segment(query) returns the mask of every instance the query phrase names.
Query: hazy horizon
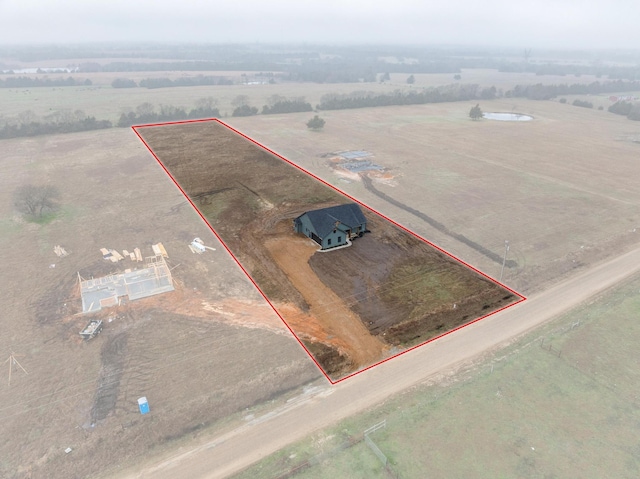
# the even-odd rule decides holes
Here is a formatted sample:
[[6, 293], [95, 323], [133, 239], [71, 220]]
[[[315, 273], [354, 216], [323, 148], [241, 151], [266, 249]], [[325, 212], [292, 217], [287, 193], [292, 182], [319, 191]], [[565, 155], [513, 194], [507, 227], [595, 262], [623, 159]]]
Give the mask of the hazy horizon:
[[502, 0], [487, 0], [483, 3], [460, 0], [430, 4], [415, 0], [398, 0], [394, 2], [375, 2], [326, 0], [321, 3], [292, 2], [283, 0], [230, 2], [216, 5], [204, 0], [177, 2], [169, 0], [141, 0], [131, 3], [120, 0], [105, 2], [81, 2], [77, 0], [60, 0], [54, 3], [46, 3], [36, 0], [0, 0], [0, 44], [98, 43], [107, 42], [234, 43], [291, 43], [425, 45], [480, 45], [488, 47], [509, 48], [527, 47], [554, 50], [591, 49], [637, 49], [640, 44], [640, 31], [637, 27], [637, 20], [640, 16], [640, 3], [624, 0], [603, 1], [541, 0], [534, 2], [517, 2]]

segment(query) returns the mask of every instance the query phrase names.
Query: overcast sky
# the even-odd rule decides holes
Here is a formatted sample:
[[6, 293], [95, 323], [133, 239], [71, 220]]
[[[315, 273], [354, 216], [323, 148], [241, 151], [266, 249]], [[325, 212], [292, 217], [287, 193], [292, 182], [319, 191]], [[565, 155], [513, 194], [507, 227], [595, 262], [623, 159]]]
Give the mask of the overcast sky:
[[294, 42], [432, 44], [568, 48], [640, 48], [640, 0], [442, 0], [438, 1], [418, 0], [181, 0], [0, 0], [0, 43], [53, 43], [105, 41], [214, 42]]

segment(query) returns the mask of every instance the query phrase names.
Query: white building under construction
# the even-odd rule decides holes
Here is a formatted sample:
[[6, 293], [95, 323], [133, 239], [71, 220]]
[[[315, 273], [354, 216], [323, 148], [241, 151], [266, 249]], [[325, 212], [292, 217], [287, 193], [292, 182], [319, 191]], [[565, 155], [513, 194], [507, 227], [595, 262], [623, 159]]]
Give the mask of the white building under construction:
[[105, 307], [115, 306], [121, 304], [121, 298], [126, 296], [128, 300], [134, 300], [175, 290], [170, 270], [162, 254], [145, 258], [145, 269], [126, 270], [122, 273], [114, 274], [98, 278], [84, 279], [78, 274], [81, 292], [83, 313], [89, 313], [98, 311]]

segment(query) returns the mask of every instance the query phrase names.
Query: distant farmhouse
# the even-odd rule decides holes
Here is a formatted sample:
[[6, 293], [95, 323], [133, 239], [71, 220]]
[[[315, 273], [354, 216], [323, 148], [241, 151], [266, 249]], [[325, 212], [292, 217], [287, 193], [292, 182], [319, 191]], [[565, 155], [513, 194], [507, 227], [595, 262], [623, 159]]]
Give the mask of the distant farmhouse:
[[350, 240], [356, 237], [361, 236], [366, 232], [366, 219], [359, 206], [353, 202], [348, 204], [340, 205], [306, 212], [298, 217], [294, 219], [294, 228], [296, 232], [301, 233], [310, 238], [320, 245], [322, 250], [333, 248], [350, 244]]

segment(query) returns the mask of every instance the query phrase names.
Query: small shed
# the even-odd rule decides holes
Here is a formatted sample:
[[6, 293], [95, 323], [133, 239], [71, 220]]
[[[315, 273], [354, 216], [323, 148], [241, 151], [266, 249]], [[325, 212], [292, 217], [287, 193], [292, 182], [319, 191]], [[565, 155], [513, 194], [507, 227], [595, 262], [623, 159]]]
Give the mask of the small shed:
[[296, 232], [303, 234], [316, 242], [324, 250], [350, 244], [350, 240], [363, 235], [366, 231], [366, 219], [359, 206], [354, 203], [340, 205], [306, 212], [294, 219], [294, 228]]

